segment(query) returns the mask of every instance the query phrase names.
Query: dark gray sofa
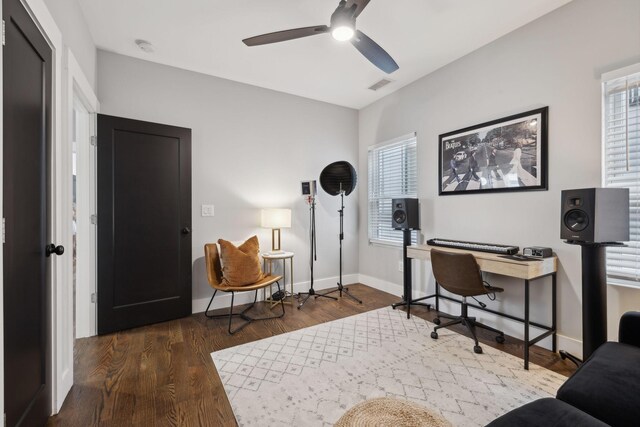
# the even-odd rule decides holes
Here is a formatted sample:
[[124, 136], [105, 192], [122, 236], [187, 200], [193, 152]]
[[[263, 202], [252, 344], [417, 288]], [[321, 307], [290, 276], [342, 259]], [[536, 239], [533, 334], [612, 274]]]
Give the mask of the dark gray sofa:
[[558, 391], [555, 399], [547, 398], [538, 400], [511, 411], [487, 425], [491, 427], [522, 426], [568, 427], [579, 426], [593, 427], [611, 426], [615, 427], [640, 426], [640, 312], [628, 312], [621, 317], [619, 328], [619, 342], [608, 342], [599, 347], [561, 387]]

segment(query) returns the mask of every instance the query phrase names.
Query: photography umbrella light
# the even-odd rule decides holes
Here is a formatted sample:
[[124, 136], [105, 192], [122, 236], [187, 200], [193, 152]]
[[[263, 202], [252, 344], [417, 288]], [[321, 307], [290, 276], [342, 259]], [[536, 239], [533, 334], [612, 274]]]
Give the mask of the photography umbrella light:
[[344, 196], [350, 194], [355, 189], [357, 178], [355, 169], [351, 164], [345, 161], [339, 161], [331, 164], [324, 168], [320, 176], [320, 183], [323, 190], [327, 193], [333, 196], [340, 195], [341, 205], [339, 212], [340, 216], [340, 226], [339, 243], [340, 247], [339, 258], [339, 280], [337, 284], [337, 288], [324, 294], [325, 295], [335, 292], [339, 292], [341, 298], [343, 293], [359, 303], [362, 304], [362, 301], [350, 294], [349, 289], [343, 286], [342, 281], [342, 245], [344, 238]]

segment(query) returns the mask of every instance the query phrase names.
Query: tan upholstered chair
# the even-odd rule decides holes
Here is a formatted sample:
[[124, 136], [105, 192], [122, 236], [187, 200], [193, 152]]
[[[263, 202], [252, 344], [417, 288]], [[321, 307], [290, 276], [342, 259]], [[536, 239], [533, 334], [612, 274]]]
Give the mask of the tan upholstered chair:
[[[229, 321], [228, 330], [229, 334], [233, 334], [243, 328], [248, 324], [255, 320], [264, 320], [283, 317], [285, 313], [283, 298], [280, 302], [282, 313], [278, 315], [257, 318], [251, 317], [246, 314], [256, 303], [258, 294], [258, 290], [276, 283], [280, 292], [280, 286], [279, 282], [282, 278], [282, 276], [267, 275], [261, 280], [253, 284], [242, 286], [228, 286], [223, 283], [223, 278], [221, 262], [217, 246], [215, 243], [209, 243], [204, 246], [207, 273], [210, 286], [214, 289], [214, 293], [205, 311], [205, 315], [209, 318], [223, 318], [228, 317]], [[231, 292], [231, 305], [228, 314], [214, 315], [209, 314], [209, 309], [218, 291], [227, 292]], [[235, 292], [255, 291], [254, 302], [248, 307], [241, 312], [235, 313], [233, 312]], [[233, 316], [238, 316], [244, 320], [244, 323], [232, 330], [232, 320]]]
[[[475, 342], [474, 353], [482, 353], [482, 349], [479, 345], [475, 330], [476, 326], [497, 333], [496, 340], [499, 344], [504, 342], [504, 332], [477, 322], [475, 317], [468, 317], [467, 297], [472, 297], [502, 292], [502, 288], [493, 287], [483, 281], [480, 269], [474, 256], [468, 253], [456, 253], [431, 249], [430, 254], [433, 273], [437, 283], [449, 292], [462, 296], [461, 315], [456, 317], [440, 313], [434, 320], [435, 326], [430, 338], [438, 339], [437, 329], [457, 324], [461, 324], [467, 327]], [[454, 319], [441, 325], [439, 317]], [[483, 307], [485, 305], [479, 302]]]

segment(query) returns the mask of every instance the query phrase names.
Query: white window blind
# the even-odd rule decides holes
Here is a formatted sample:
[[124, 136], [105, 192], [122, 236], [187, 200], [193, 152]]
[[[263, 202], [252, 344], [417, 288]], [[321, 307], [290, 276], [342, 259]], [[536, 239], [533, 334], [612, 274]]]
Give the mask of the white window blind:
[[603, 81], [603, 141], [604, 187], [630, 188], [630, 240], [627, 247], [607, 247], [607, 273], [609, 283], [640, 287], [640, 100], [639, 96], [640, 84], [640, 67], [634, 73]]
[[[416, 134], [413, 133], [388, 142], [369, 147], [368, 154], [368, 220], [369, 242], [386, 244], [401, 245], [403, 241], [402, 231], [394, 230], [391, 225], [392, 205], [392, 198], [417, 197], [417, 155]], [[417, 243], [417, 232], [412, 232], [412, 243]]]

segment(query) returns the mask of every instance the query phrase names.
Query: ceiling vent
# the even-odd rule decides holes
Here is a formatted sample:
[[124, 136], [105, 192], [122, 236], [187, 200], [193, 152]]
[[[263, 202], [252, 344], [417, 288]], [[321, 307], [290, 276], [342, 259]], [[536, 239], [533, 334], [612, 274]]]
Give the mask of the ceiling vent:
[[376, 91], [387, 85], [393, 81], [385, 78], [384, 78], [374, 84], [368, 88], [369, 90]]
[[146, 53], [153, 53], [154, 49], [153, 45], [149, 42], [145, 40], [140, 39], [136, 39], [135, 42], [139, 49]]

